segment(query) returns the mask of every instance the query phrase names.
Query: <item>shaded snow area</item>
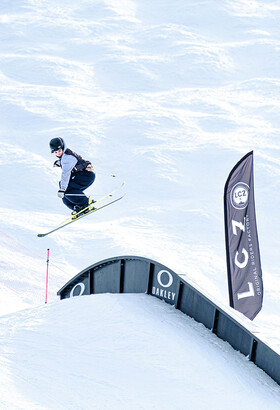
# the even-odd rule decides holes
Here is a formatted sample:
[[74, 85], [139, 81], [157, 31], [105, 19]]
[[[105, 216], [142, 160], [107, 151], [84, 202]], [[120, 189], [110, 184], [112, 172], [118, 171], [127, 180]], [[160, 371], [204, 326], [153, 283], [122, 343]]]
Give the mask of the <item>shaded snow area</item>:
[[[264, 305], [253, 323], [243, 317], [244, 324], [279, 352], [280, 346], [280, 275], [279, 271], [280, 225], [279, 211], [280, 197], [280, 78], [279, 74], [280, 6], [278, 0], [79, 0], [1, 0], [0, 11], [0, 285], [1, 365], [0, 408], [17, 409], [165, 408], [250, 409], [275, 408], [280, 389], [265, 374], [205, 329], [166, 305], [146, 296], [96, 296], [59, 302], [56, 293], [66, 282], [83, 269], [106, 258], [123, 255], [135, 255], [152, 259], [172, 269], [217, 304], [228, 307], [228, 291], [224, 240], [223, 191], [228, 174], [241, 157], [253, 149], [254, 155], [256, 211], [264, 284]], [[55, 158], [49, 149], [49, 140], [58, 136], [63, 137], [70, 148], [93, 163], [97, 179], [87, 192], [96, 200], [125, 181], [126, 196], [120, 201], [44, 238], [36, 236], [64, 220], [70, 213], [57, 196], [60, 171], [52, 167]], [[50, 248], [49, 305], [45, 306], [46, 257]]]
[[4, 317], [0, 319], [1, 384], [0, 407], [12, 409], [187, 409], [214, 409], [218, 410], [255, 409], [279, 409], [280, 387], [245, 357], [220, 340], [207, 329], [158, 299], [145, 295], [113, 295], [105, 294], [88, 296], [66, 300]]

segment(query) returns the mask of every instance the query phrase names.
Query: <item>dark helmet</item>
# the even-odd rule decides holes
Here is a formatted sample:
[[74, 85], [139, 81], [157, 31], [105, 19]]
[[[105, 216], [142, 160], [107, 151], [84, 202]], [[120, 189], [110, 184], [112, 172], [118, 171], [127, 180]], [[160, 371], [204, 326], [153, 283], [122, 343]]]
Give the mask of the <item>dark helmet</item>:
[[52, 153], [55, 151], [59, 151], [57, 150], [62, 149], [64, 150], [64, 145], [65, 147], [63, 139], [59, 137], [56, 138], [54, 138], [50, 141], [49, 145]]

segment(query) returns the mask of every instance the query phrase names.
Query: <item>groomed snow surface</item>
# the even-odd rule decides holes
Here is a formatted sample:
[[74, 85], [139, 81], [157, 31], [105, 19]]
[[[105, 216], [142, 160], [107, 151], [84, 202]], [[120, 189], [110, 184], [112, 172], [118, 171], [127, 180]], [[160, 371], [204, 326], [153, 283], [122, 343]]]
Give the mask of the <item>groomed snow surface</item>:
[[[50, 301], [56, 301], [56, 291], [73, 276], [90, 265], [103, 259], [121, 255], [138, 255], [158, 261], [204, 290], [212, 298], [228, 306], [228, 293], [224, 241], [223, 204], [223, 189], [228, 174], [237, 161], [249, 151], [254, 150], [256, 210], [265, 290], [263, 309], [254, 321], [274, 346], [280, 348], [280, 328], [279, 219], [280, 185], [279, 136], [280, 132], [279, 25], [280, 7], [277, 1], [217, 0], [80, 0], [2, 0], [0, 10], [0, 140], [0, 219], [1, 225], [0, 310], [3, 314], [44, 301], [44, 262], [47, 247], [51, 252], [52, 274], [50, 284]], [[87, 193], [98, 199], [125, 180], [127, 194], [125, 199], [46, 238], [38, 239], [36, 234], [48, 230], [68, 216], [68, 211], [57, 196], [59, 170], [51, 167], [55, 158], [49, 151], [50, 138], [62, 136], [69, 147], [94, 163], [96, 181]], [[29, 257], [25, 257], [22, 246], [28, 249]], [[30, 258], [30, 253], [34, 255], [35, 265]]]
[[166, 303], [148, 295], [120, 295], [105, 294], [77, 297], [4, 317], [0, 319], [1, 376], [0, 409], [171, 409], [214, 409], [218, 410], [255, 409], [279, 409], [279, 386], [245, 357], [220, 340], [202, 325], [189, 318]]
[[[146, 295], [98, 295], [59, 302], [56, 293], [69, 279], [88, 266], [107, 258], [122, 255], [135, 255], [155, 260], [167, 266], [219, 304], [228, 305], [228, 296], [223, 223], [223, 187], [229, 172], [238, 160], [249, 151], [254, 150], [256, 209], [264, 284], [264, 307], [253, 323], [243, 318], [247, 327], [280, 351], [279, 205], [280, 201], [280, 123], [279, 30], [280, 6], [277, 0], [1, 0], [0, 11], [0, 256], [0, 408], [7, 409], [199, 409], [279, 409], [279, 386], [245, 358], [201, 326], [162, 302]], [[70, 148], [92, 162], [96, 172], [96, 182], [87, 192], [98, 199], [125, 180], [127, 194], [125, 199], [46, 238], [38, 239], [37, 235], [65, 219], [69, 212], [57, 197], [59, 174], [52, 166], [54, 159], [49, 150], [50, 138], [62, 136]], [[50, 248], [49, 304], [45, 305], [46, 248]]]

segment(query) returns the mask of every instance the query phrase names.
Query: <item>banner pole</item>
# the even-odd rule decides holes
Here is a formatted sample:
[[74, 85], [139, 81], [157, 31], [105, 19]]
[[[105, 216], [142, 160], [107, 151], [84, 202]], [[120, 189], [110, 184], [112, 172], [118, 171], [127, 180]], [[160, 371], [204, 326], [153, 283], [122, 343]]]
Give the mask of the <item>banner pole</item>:
[[48, 284], [49, 268], [49, 249], [47, 249], [47, 262], [46, 260], [47, 264], [46, 277], [46, 285], [45, 300], [45, 304], [47, 303], [48, 291]]

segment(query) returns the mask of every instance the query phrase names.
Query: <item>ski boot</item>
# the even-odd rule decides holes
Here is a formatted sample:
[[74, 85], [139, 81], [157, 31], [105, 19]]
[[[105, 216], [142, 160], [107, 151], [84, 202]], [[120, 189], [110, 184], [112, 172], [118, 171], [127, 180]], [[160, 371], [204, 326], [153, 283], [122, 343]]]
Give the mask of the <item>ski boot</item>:
[[95, 209], [93, 205], [96, 201], [94, 201], [89, 195], [88, 206], [88, 211], [90, 211], [94, 209]]
[[89, 212], [94, 209], [93, 204], [95, 201], [91, 199], [91, 197], [88, 198], [88, 203], [86, 206], [76, 205], [75, 204], [74, 209], [72, 213], [72, 219], [75, 219]]

